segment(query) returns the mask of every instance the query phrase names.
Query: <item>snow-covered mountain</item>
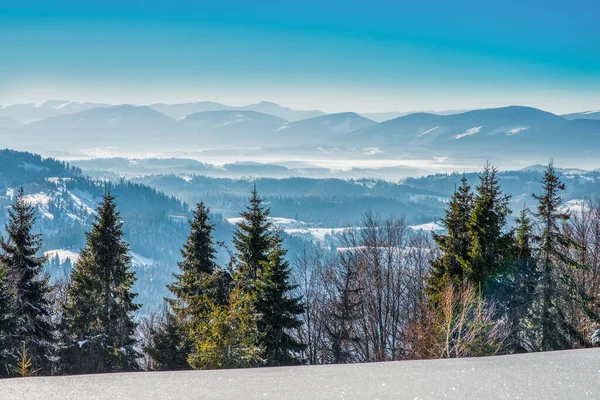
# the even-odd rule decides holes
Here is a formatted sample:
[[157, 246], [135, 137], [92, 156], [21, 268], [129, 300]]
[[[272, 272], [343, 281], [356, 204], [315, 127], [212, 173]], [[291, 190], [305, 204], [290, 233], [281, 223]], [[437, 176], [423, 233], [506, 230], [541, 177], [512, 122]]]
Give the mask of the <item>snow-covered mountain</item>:
[[99, 107], [107, 107], [110, 105], [101, 103], [74, 102], [62, 100], [50, 100], [37, 103], [17, 104], [0, 107], [0, 117], [9, 117], [23, 123], [28, 123], [60, 115], [65, 115], [88, 110]]
[[355, 113], [348, 112], [346, 113], [329, 114], [313, 118], [301, 120], [287, 124], [279, 129], [282, 137], [285, 141], [291, 140], [294, 143], [314, 143], [312, 144], [326, 143], [330, 140], [354, 131], [367, 128], [377, 124], [373, 121]]
[[0, 129], [15, 130], [21, 129], [23, 124], [15, 119], [10, 117], [0, 117]]
[[191, 131], [203, 135], [203, 143], [222, 143], [226, 140], [233, 140], [235, 144], [247, 143], [261, 144], [261, 140], [267, 139], [288, 122], [287, 121], [269, 114], [252, 111], [235, 110], [227, 111], [210, 111], [191, 114], [178, 120], [177, 123], [187, 131]]
[[75, 144], [79, 149], [98, 146], [130, 146], [134, 145], [148, 147], [152, 145], [161, 146], [166, 134], [175, 133], [179, 128], [178, 124], [171, 118], [146, 106], [119, 105], [110, 107], [99, 107], [76, 113], [52, 117], [25, 125], [23, 129], [25, 134], [24, 139], [29, 139], [41, 148], [50, 149], [64, 148], [72, 149]]
[[295, 110], [287, 107], [283, 107], [275, 103], [263, 101], [262, 102], [242, 107], [240, 109], [250, 110], [272, 115], [286, 120], [292, 122], [320, 116], [327, 114], [319, 110]]
[[[366, 113], [360, 114], [363, 116], [377, 122], [383, 122], [387, 121], [407, 115], [416, 113], [418, 112], [378, 112], [374, 113]], [[444, 110], [440, 111], [425, 111], [429, 114], [442, 115], [450, 115], [462, 113], [469, 111], [470, 110]]]
[[581, 112], [577, 113], [574, 113], [562, 115], [565, 118], [570, 120], [575, 119], [589, 119], [600, 120], [600, 110], [592, 110], [590, 111]]
[[600, 121], [588, 120], [568, 120], [560, 116], [530, 107], [513, 106], [503, 108], [476, 110], [458, 114], [443, 116], [424, 113], [412, 114], [374, 125], [351, 133], [344, 139], [349, 143], [363, 144], [370, 143], [374, 146], [390, 148], [407, 147], [424, 148], [431, 151], [449, 153], [469, 153], [508, 156], [533, 152], [542, 152], [549, 157], [556, 155], [566, 156], [575, 151], [591, 151], [591, 146], [600, 144]]
[[296, 110], [270, 102], [263, 101], [258, 103], [245, 106], [234, 106], [213, 102], [196, 102], [177, 104], [152, 104], [150, 107], [164, 114], [176, 119], [184, 117], [194, 113], [213, 111], [233, 110], [246, 111], [253, 111], [274, 116], [289, 121], [294, 121], [324, 115], [324, 112], [317, 110]]

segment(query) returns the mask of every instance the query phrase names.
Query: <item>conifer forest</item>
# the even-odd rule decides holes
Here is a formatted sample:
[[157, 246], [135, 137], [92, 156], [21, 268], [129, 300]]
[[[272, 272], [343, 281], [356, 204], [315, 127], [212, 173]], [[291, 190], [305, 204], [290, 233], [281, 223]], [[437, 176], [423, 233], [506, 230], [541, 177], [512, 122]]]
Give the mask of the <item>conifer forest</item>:
[[[251, 191], [230, 239], [230, 248], [215, 238], [215, 227], [209, 207], [201, 201], [194, 206], [187, 228], [187, 238], [179, 244], [180, 260], [166, 286], [168, 296], [144, 313], [134, 286], [139, 276], [133, 267], [117, 196], [107, 184], [88, 231], [80, 239], [83, 244], [78, 260], [69, 266], [67, 279], [51, 280], [44, 266], [53, 261], [41, 253], [44, 237], [36, 229], [37, 209], [26, 201], [23, 187], [14, 193], [0, 247], [0, 376], [64, 375], [149, 370], [219, 369], [277, 366], [376, 362], [384, 361], [484, 356], [593, 347], [600, 341], [600, 201], [590, 198], [577, 210], [566, 209], [560, 195], [567, 189], [564, 179], [550, 162], [543, 173], [539, 191], [530, 194], [522, 209], [513, 210], [498, 178], [499, 171], [488, 163], [474, 180], [464, 176], [446, 204], [440, 232], [411, 230], [403, 214], [382, 216], [376, 209], [364, 209], [360, 226], [344, 230], [334, 251], [307, 246], [289, 259], [286, 236], [271, 221], [269, 204], [262, 199], [259, 184]], [[225, 246], [229, 257], [220, 257], [217, 252]]]

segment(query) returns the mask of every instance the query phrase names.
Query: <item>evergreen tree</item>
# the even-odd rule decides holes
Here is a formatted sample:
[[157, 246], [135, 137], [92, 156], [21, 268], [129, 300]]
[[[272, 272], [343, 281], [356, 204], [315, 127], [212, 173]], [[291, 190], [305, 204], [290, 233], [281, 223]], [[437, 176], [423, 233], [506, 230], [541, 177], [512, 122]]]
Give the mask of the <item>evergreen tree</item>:
[[[238, 283], [229, 291], [227, 301], [223, 305], [207, 294], [202, 295], [203, 299], [199, 303], [207, 310], [198, 318], [192, 320], [188, 332], [193, 348], [187, 359], [189, 365], [196, 369], [245, 368], [263, 365], [265, 361], [262, 357], [265, 348], [261, 346], [262, 335], [258, 327], [259, 315], [254, 307], [255, 302], [250, 293], [246, 291], [247, 285], [240, 276], [236, 275], [234, 281]], [[222, 279], [214, 275], [208, 278], [208, 285], [212, 279]]]
[[9, 289], [6, 277], [6, 271], [4, 266], [0, 265], [0, 378], [10, 376], [17, 359], [15, 350], [17, 346], [15, 346], [16, 339], [13, 336], [16, 329], [14, 315], [15, 307], [13, 294]]
[[528, 209], [523, 208], [519, 216], [515, 221], [517, 226], [513, 250], [514, 250], [513, 261], [509, 273], [502, 279], [505, 290], [504, 299], [500, 299], [500, 303], [505, 306], [504, 312], [510, 329], [510, 334], [508, 346], [515, 352], [523, 352], [531, 350], [531, 344], [528, 337], [527, 319], [533, 301], [535, 297], [535, 292], [539, 276], [537, 269], [535, 251], [533, 247], [533, 222], [530, 217]]
[[486, 294], [490, 294], [494, 291], [493, 285], [494, 279], [506, 267], [509, 260], [512, 238], [512, 233], [504, 233], [507, 217], [511, 212], [508, 206], [510, 197], [502, 193], [497, 176], [497, 169], [487, 164], [480, 176], [480, 182], [476, 189], [472, 213], [467, 225], [470, 239], [470, 246], [467, 257], [461, 259], [464, 276], [467, 280]]
[[290, 330], [299, 328], [302, 324], [299, 317], [304, 311], [304, 307], [301, 301], [301, 297], [292, 297], [290, 292], [297, 287], [290, 283], [290, 273], [289, 264], [285, 259], [286, 251], [282, 246], [282, 240], [279, 235], [274, 235], [267, 261], [263, 265], [259, 273], [256, 291], [256, 308], [260, 316], [259, 328], [263, 335], [262, 343], [265, 350], [265, 359], [268, 365], [274, 366], [295, 364], [299, 363], [298, 354], [306, 347], [290, 335]]
[[67, 291], [67, 299], [64, 308], [65, 343], [62, 355], [62, 371], [68, 373], [93, 373], [138, 370], [137, 353], [134, 348], [136, 341], [134, 334], [136, 324], [133, 319], [133, 313], [141, 307], [133, 301], [137, 294], [131, 292], [136, 277], [131, 268], [131, 260], [128, 254], [129, 246], [123, 239], [123, 224], [116, 209], [115, 199], [109, 192], [99, 206], [92, 228], [86, 235], [86, 247], [82, 250], [79, 261], [75, 265]]
[[[220, 272], [216, 263], [216, 253], [212, 233], [215, 227], [210, 223], [209, 214], [209, 209], [200, 201], [190, 223], [190, 233], [181, 253], [183, 260], [178, 264], [181, 272], [174, 275], [176, 281], [167, 287], [176, 298], [167, 300], [174, 314], [167, 313], [166, 324], [160, 328], [154, 340], [156, 347], [148, 349], [148, 354], [161, 369], [183, 369], [189, 367], [185, 361], [194, 344], [189, 343], [188, 334], [198, 319], [203, 319], [209, 311], [209, 306], [205, 302], [207, 294], [212, 300], [219, 298], [217, 302], [222, 303], [226, 302], [226, 294], [222, 294], [222, 287], [219, 283], [226, 279]], [[212, 279], [213, 275], [217, 274], [222, 279]]]
[[238, 270], [242, 279], [250, 284], [254, 284], [262, 268], [268, 261], [268, 257], [273, 240], [273, 236], [270, 230], [272, 225], [269, 219], [270, 210], [262, 205], [262, 200], [258, 194], [255, 186], [249, 200], [250, 204], [245, 211], [241, 213], [242, 221], [238, 224], [233, 241], [237, 251], [236, 258], [238, 262]]
[[546, 171], [542, 183], [542, 193], [533, 197], [539, 202], [536, 216], [541, 226], [541, 233], [534, 238], [539, 245], [539, 264], [540, 282], [531, 323], [536, 337], [537, 347], [542, 350], [554, 350], [567, 349], [577, 345], [584, 345], [586, 340], [569, 318], [569, 311], [575, 303], [586, 316], [598, 321], [598, 316], [593, 314], [586, 305], [587, 299], [581, 288], [577, 287], [573, 279], [574, 269], [581, 267], [569, 257], [568, 249], [577, 246], [561, 231], [561, 224], [571, 216], [562, 210], [560, 192], [565, 190], [565, 186], [555, 170], [551, 161]]
[[184, 339], [183, 333], [180, 325], [175, 316], [167, 311], [163, 320], [156, 325], [151, 327], [149, 342], [147, 346], [143, 347], [143, 351], [150, 357], [149, 369], [154, 370], [183, 370], [191, 368], [187, 362], [187, 357], [190, 352], [189, 341]]
[[209, 215], [209, 210], [201, 201], [197, 207], [192, 220], [189, 222], [191, 230], [186, 243], [181, 251], [183, 260], [178, 265], [182, 272], [179, 274], [175, 274], [176, 281], [168, 287], [176, 298], [172, 300], [168, 302], [177, 313], [183, 312], [190, 297], [197, 296], [201, 294], [203, 287], [200, 283], [204, 276], [212, 274], [217, 269], [216, 258], [216, 251], [214, 247], [214, 240], [212, 234], [215, 225], [210, 224]]
[[17, 193], [16, 201], [9, 210], [9, 221], [5, 228], [9, 239], [0, 238], [0, 246], [2, 250], [0, 257], [0, 264], [4, 265], [9, 288], [14, 298], [15, 309], [13, 314], [15, 325], [13, 344], [17, 346], [10, 352], [16, 355], [24, 342], [26, 346], [34, 368], [40, 370], [42, 374], [50, 373], [51, 364], [50, 359], [53, 342], [53, 328], [50, 317], [48, 277], [43, 274], [43, 268], [46, 258], [37, 256], [42, 247], [41, 234], [32, 234], [36, 219], [34, 208], [25, 201], [23, 187]]
[[473, 195], [467, 181], [466, 177], [462, 176], [460, 187], [456, 190], [447, 207], [442, 223], [447, 230], [447, 234], [433, 234], [434, 240], [442, 252], [441, 256], [433, 261], [431, 267], [431, 272], [427, 280], [427, 294], [434, 307], [440, 304], [448, 283], [462, 284], [463, 274], [462, 264], [467, 258], [470, 251], [471, 242], [468, 226], [473, 208]]

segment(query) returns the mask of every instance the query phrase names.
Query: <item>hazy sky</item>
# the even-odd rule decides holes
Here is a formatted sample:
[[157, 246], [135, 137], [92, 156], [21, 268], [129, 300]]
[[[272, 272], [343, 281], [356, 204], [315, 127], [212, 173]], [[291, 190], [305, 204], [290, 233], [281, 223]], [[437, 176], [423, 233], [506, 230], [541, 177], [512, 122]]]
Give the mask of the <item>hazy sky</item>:
[[555, 112], [568, 112], [600, 108], [600, 0], [483, 0], [405, 1], [397, 0], [291, 1], [229, 0], [59, 1], [0, 0], [0, 104], [57, 99], [119, 103], [181, 102], [210, 100], [239, 105], [267, 99], [294, 108], [319, 108], [328, 112], [353, 110], [361, 112], [460, 109], [514, 105], [529, 105]]

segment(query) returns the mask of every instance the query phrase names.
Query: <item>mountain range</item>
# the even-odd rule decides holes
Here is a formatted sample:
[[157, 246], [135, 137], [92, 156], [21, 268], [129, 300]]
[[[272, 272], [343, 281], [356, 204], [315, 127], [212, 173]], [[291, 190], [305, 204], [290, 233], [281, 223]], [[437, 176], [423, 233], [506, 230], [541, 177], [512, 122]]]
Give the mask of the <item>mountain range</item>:
[[600, 144], [600, 113], [586, 112], [561, 116], [530, 107], [517, 106], [461, 112], [429, 113], [414, 113], [379, 122], [351, 112], [332, 114], [325, 114], [319, 111], [298, 111], [265, 102], [238, 108], [211, 102], [188, 103], [175, 105], [159, 104], [143, 106], [50, 101], [38, 104], [5, 106], [0, 111], [0, 146], [37, 151], [57, 150], [78, 152], [100, 147], [126, 148], [141, 152], [159, 152], [180, 149], [241, 148], [274, 149], [289, 148], [316, 151], [320, 149], [360, 149], [361, 155], [373, 158], [392, 157], [412, 157], [439, 158], [473, 154], [489, 157], [503, 157], [507, 158], [537, 154], [548, 158], [559, 155], [566, 159], [595, 156], [595, 150]]

